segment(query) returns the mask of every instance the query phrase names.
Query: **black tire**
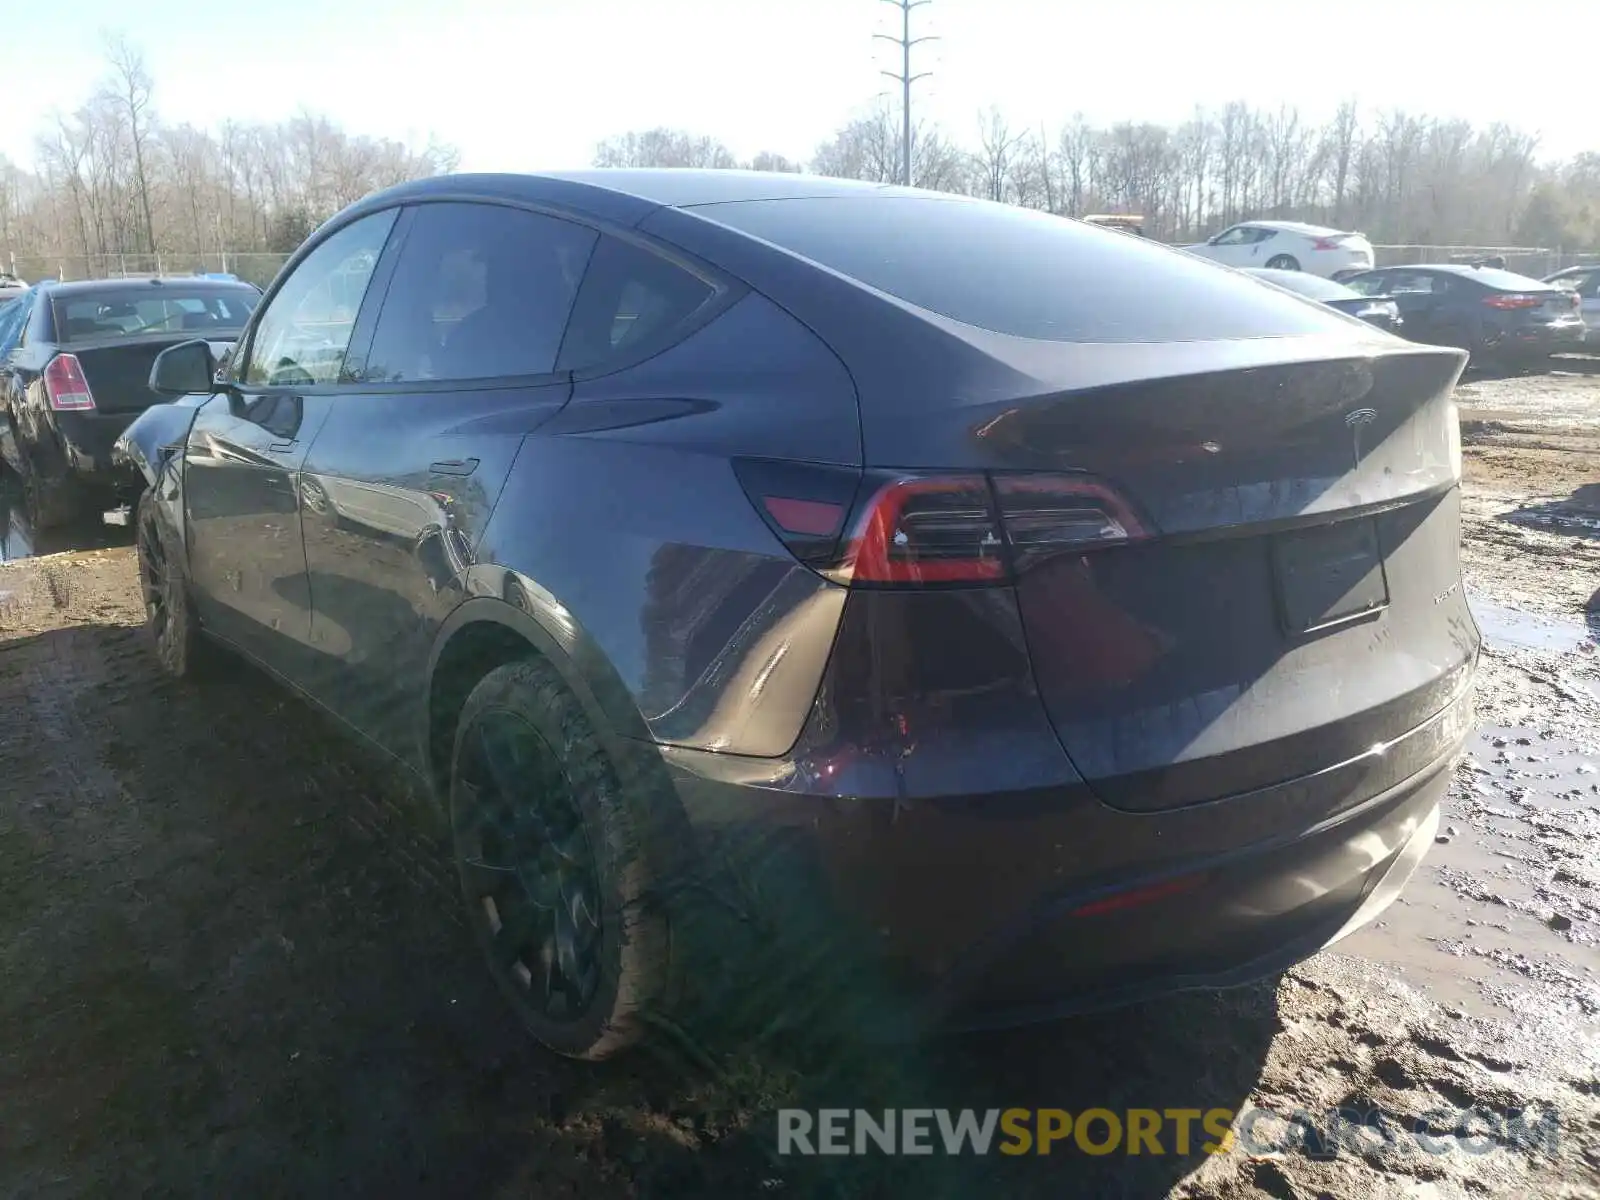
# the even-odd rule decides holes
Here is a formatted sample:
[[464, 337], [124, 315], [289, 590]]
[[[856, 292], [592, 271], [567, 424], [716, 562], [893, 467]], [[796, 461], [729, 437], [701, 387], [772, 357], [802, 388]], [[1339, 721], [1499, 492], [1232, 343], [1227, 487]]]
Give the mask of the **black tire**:
[[1297, 271], [1301, 269], [1297, 259], [1290, 255], [1285, 254], [1274, 256], [1267, 261], [1265, 265], [1268, 269], [1272, 269], [1292, 271]]
[[664, 911], [651, 894], [663, 858], [647, 797], [622, 785], [619, 771], [576, 700], [547, 661], [532, 659], [497, 666], [472, 689], [459, 716], [450, 767], [449, 814], [454, 850], [468, 916], [494, 978], [533, 1037], [558, 1054], [584, 1060], [601, 1060], [634, 1043], [644, 1032], [644, 1013], [664, 996], [668, 980], [668, 928]]
[[80, 515], [78, 497], [69, 477], [54, 481], [44, 475], [24, 453], [21, 457], [25, 508], [31, 526], [36, 533], [51, 532], [69, 524]]
[[180, 560], [181, 546], [165, 519], [151, 491], [146, 490], [137, 505], [135, 522], [138, 569], [146, 613], [145, 628], [162, 669], [173, 678], [188, 679], [205, 677], [214, 665], [217, 651], [202, 635], [192, 605]]

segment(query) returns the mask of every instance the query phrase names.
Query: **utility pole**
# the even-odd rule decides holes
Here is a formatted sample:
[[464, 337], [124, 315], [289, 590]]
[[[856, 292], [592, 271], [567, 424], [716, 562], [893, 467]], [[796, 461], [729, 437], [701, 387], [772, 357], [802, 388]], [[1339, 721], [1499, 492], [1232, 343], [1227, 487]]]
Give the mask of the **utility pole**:
[[874, 38], [897, 44], [901, 49], [902, 66], [899, 72], [885, 70], [880, 73], [900, 82], [902, 89], [902, 134], [901, 183], [908, 188], [912, 183], [911, 160], [912, 148], [911, 91], [913, 83], [928, 76], [932, 72], [911, 73], [911, 52], [914, 46], [927, 41], [937, 40], [936, 36], [911, 37], [911, 11], [928, 3], [932, 0], [881, 0], [901, 10], [901, 34], [897, 37], [884, 34], [873, 34]]

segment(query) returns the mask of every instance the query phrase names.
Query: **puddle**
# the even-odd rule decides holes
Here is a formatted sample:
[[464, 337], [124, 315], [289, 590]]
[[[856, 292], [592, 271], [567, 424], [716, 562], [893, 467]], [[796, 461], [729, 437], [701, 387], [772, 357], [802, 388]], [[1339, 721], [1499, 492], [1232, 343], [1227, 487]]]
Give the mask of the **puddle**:
[[1587, 621], [1577, 617], [1556, 617], [1532, 614], [1470, 595], [1469, 606], [1485, 640], [1493, 646], [1560, 652], [1576, 650], [1585, 642], [1597, 640]]
[[9, 562], [69, 550], [99, 549], [126, 542], [129, 538], [123, 532], [104, 525], [92, 517], [69, 528], [42, 535], [36, 533], [27, 518], [21, 489], [11, 472], [0, 468], [0, 521], [0, 562]]
[[1600, 1019], [1600, 755], [1559, 737], [1542, 737], [1526, 728], [1489, 727], [1474, 736], [1444, 807], [1440, 834], [1449, 839], [1434, 846], [1401, 897], [1376, 924], [1352, 935], [1339, 949], [1388, 966], [1444, 1002], [1480, 1015], [1517, 1013], [1525, 994], [1540, 988], [1543, 1005], [1557, 1004], [1579, 1019]]

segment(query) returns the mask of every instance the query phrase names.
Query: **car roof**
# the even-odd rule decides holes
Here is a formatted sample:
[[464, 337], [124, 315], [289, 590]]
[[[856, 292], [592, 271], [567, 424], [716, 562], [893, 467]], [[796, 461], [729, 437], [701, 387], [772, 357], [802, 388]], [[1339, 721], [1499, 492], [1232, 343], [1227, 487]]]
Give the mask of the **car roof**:
[[1425, 263], [1421, 264], [1399, 264], [1376, 268], [1372, 272], [1391, 273], [1405, 271], [1427, 271], [1452, 275], [1475, 280], [1491, 287], [1502, 288], [1518, 286], [1516, 281], [1538, 283], [1543, 281], [1531, 276], [1497, 267], [1475, 267], [1469, 264], [1442, 264]]
[[405, 182], [365, 197], [340, 214], [341, 221], [393, 204], [433, 199], [500, 199], [567, 208], [625, 224], [634, 224], [660, 208], [689, 208], [701, 205], [745, 201], [903, 194], [959, 199], [953, 196], [883, 184], [795, 173], [683, 168], [592, 168], [524, 174], [496, 173], [441, 175]]
[[1310, 236], [1318, 236], [1347, 232], [1336, 228], [1286, 220], [1249, 220], [1238, 223], [1248, 226], [1302, 234]]

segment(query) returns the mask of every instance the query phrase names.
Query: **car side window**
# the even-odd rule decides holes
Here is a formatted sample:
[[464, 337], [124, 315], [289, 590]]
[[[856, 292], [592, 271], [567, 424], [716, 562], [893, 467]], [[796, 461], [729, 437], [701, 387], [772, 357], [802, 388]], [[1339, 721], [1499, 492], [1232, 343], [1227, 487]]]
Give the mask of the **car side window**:
[[449, 202], [418, 205], [406, 236], [364, 363], [351, 363], [350, 377], [368, 383], [456, 381], [545, 374], [555, 370], [558, 349], [598, 234], [567, 220], [494, 204]]
[[1391, 281], [1387, 275], [1371, 274], [1364, 274], [1341, 279], [1344, 286], [1362, 295], [1371, 296], [1388, 293], [1391, 289]]
[[382, 250], [397, 217], [397, 210], [389, 210], [356, 220], [317, 246], [295, 269], [267, 304], [256, 325], [242, 374], [244, 384], [255, 386], [306, 386], [337, 382], [356, 318]]
[[1443, 290], [1435, 287], [1434, 277], [1419, 273], [1396, 273], [1390, 275], [1388, 279], [1390, 295], [1404, 295], [1427, 294]]
[[1278, 231], [1272, 229], [1259, 228], [1251, 230], [1252, 235], [1249, 240], [1252, 244], [1262, 243], [1275, 237]]
[[583, 280], [557, 364], [560, 370], [579, 370], [595, 366], [654, 342], [684, 323], [716, 295], [716, 288], [700, 276], [650, 251], [618, 238], [602, 236]]
[[1212, 244], [1220, 246], [1243, 245], [1253, 240], [1252, 235], [1255, 231], [1248, 226], [1236, 226], [1220, 234]]

